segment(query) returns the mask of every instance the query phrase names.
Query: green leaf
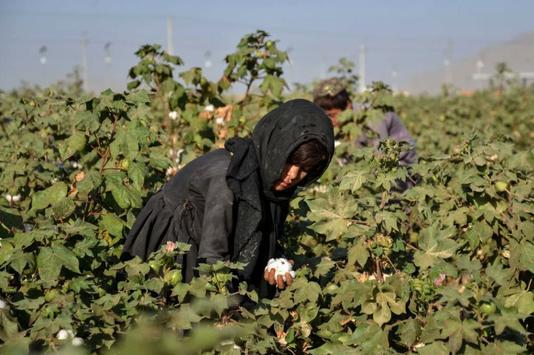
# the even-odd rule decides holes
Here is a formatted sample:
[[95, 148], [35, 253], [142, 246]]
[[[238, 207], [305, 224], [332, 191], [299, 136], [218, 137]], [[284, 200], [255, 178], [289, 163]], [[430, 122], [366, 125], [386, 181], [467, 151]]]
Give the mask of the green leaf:
[[414, 261], [416, 265], [423, 269], [427, 269], [436, 263], [441, 259], [447, 259], [452, 256], [458, 247], [458, 244], [453, 240], [448, 238], [449, 230], [438, 231], [438, 228], [435, 224], [434, 226], [427, 228], [420, 233], [419, 248], [420, 246], [421, 251], [416, 251], [414, 257]]
[[443, 342], [439, 341], [437, 341], [420, 348], [417, 349], [418, 353], [418, 354], [425, 355], [449, 355], [450, 353], [449, 349], [447, 347]]
[[356, 261], [361, 267], [364, 267], [369, 257], [369, 252], [366, 245], [364, 243], [363, 239], [355, 243], [351, 248], [348, 253], [348, 264], [350, 265], [354, 265]]
[[130, 82], [127, 85], [127, 89], [130, 90], [136, 89], [136, 88], [140, 86], [141, 82], [138, 80], [134, 80]]
[[32, 202], [32, 210], [36, 210], [45, 208], [51, 205], [55, 205], [59, 203], [67, 196], [67, 192], [68, 188], [64, 182], [58, 182], [44, 190], [37, 192], [33, 195]]
[[374, 311], [373, 316], [373, 320], [380, 326], [390, 321], [391, 319], [391, 313], [390, 309], [387, 304], [388, 303], [379, 303], [377, 309]]
[[57, 280], [61, 270], [62, 265], [59, 260], [55, 258], [55, 254], [51, 247], [45, 247], [40, 249], [37, 259], [37, 265], [39, 273], [41, 279], [45, 281], [53, 281]]
[[141, 163], [134, 162], [129, 165], [128, 170], [128, 176], [131, 180], [133, 184], [134, 187], [138, 190], [142, 190], [144, 184], [145, 178], [149, 173], [149, 171], [145, 165]]
[[85, 134], [81, 132], [76, 132], [68, 138], [62, 142], [58, 142], [60, 156], [62, 160], [67, 160], [75, 154], [83, 150], [85, 147], [87, 140]]
[[534, 273], [534, 244], [531, 242], [525, 240], [521, 244], [519, 260], [519, 262], [521, 270], [527, 270], [531, 272], [532, 273]]
[[57, 245], [52, 247], [42, 247], [37, 258], [37, 265], [40, 276], [43, 281], [55, 281], [58, 279], [62, 266], [74, 272], [80, 273], [78, 260], [76, 256], [72, 251], [61, 245]]
[[401, 343], [407, 347], [412, 347], [416, 342], [421, 333], [421, 328], [418, 322], [414, 319], [409, 319], [399, 325], [398, 333], [400, 337]]
[[103, 228], [109, 232], [109, 234], [115, 237], [122, 237], [122, 233], [124, 226], [124, 221], [112, 213], [106, 213], [101, 217], [100, 224]]
[[74, 212], [76, 208], [76, 204], [74, 202], [71, 198], [64, 198], [59, 202], [53, 205], [52, 208], [54, 215], [58, 218], [64, 219], [68, 217]]

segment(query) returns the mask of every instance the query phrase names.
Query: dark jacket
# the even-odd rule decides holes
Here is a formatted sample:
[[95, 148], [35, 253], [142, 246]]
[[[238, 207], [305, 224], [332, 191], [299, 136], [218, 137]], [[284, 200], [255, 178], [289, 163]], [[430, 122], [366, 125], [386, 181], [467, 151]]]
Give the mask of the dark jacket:
[[[125, 258], [138, 256], [145, 260], [153, 252], [168, 241], [184, 242], [192, 245], [190, 250], [181, 261], [185, 281], [189, 282], [194, 275], [194, 268], [201, 262], [213, 263], [219, 260], [230, 260], [245, 263], [245, 268], [238, 276], [242, 280], [258, 279], [268, 259], [277, 254], [276, 245], [282, 237], [283, 224], [287, 216], [289, 201], [295, 192], [295, 188], [278, 193], [272, 190], [273, 183], [280, 178], [284, 166], [293, 150], [301, 144], [311, 139], [317, 139], [325, 148], [330, 162], [334, 147], [333, 131], [330, 121], [321, 109], [307, 100], [292, 100], [272, 111], [258, 122], [250, 139], [235, 138], [227, 142], [224, 149], [216, 150], [190, 162], [157, 193], [151, 197], [137, 217], [136, 221], [126, 239], [123, 253]], [[300, 183], [305, 185], [315, 180], [325, 171], [324, 170]]]

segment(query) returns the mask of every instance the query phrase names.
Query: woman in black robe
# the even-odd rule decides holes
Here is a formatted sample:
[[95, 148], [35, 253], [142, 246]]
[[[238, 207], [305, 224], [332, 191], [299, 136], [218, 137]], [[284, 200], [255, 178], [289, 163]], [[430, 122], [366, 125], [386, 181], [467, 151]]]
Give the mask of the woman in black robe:
[[[322, 109], [307, 100], [297, 99], [285, 103], [263, 117], [256, 126], [249, 139], [234, 138], [227, 141], [224, 149], [215, 150], [190, 162], [158, 192], [152, 196], [139, 214], [125, 242], [123, 257], [128, 258], [138, 256], [144, 260], [153, 252], [168, 241], [188, 243], [192, 247], [181, 260], [184, 281], [189, 282], [194, 275], [194, 269], [202, 262], [211, 264], [219, 260], [228, 260], [245, 263], [245, 267], [238, 275], [239, 279], [258, 285], [268, 260], [281, 254], [276, 244], [282, 237], [283, 225], [288, 213], [289, 201], [295, 193], [297, 186], [305, 186], [319, 178], [327, 168], [334, 151], [334, 137], [331, 122]], [[307, 160], [306, 156], [292, 154], [305, 145], [309, 151], [310, 142], [314, 142], [322, 159], [303, 169], [306, 162], [292, 161], [296, 158]], [[300, 176], [291, 177], [295, 170]]]

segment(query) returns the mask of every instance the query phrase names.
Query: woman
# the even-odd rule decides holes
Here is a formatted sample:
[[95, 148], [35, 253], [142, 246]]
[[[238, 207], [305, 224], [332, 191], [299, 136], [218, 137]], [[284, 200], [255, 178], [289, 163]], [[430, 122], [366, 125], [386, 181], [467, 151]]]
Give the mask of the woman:
[[[195, 267], [201, 262], [214, 263], [219, 260], [230, 260], [244, 263], [245, 267], [238, 275], [239, 279], [256, 285], [262, 277], [263, 269], [269, 259], [278, 254], [277, 243], [282, 237], [282, 228], [288, 212], [289, 201], [295, 193], [297, 186], [304, 186], [318, 179], [326, 169], [333, 155], [334, 147], [333, 127], [324, 111], [309, 101], [298, 99], [285, 103], [262, 118], [255, 127], [250, 139], [233, 138], [226, 142], [225, 148], [213, 151], [189, 163], [157, 193], [151, 197], [139, 215], [126, 240], [124, 251], [124, 257], [138, 256], [145, 260], [153, 252], [168, 241], [183, 242], [191, 245], [191, 250], [180, 260], [186, 283], [192, 279]], [[284, 287], [282, 279], [274, 280], [266, 274], [269, 283]]]

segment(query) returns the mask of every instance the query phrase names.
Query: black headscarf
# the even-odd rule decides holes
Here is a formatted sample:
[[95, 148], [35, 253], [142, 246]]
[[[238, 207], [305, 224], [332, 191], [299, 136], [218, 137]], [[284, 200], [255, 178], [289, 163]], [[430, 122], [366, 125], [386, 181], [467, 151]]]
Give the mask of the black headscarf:
[[281, 228], [289, 200], [294, 195], [296, 187], [277, 192], [272, 189], [274, 183], [280, 179], [284, 167], [291, 153], [301, 144], [314, 139], [324, 146], [328, 158], [323, 170], [311, 176], [309, 175], [298, 185], [303, 186], [311, 183], [321, 176], [326, 169], [334, 153], [334, 136], [331, 121], [321, 108], [306, 100], [298, 99], [286, 102], [263, 117], [258, 123], [249, 139], [235, 138], [228, 140], [224, 147], [233, 154], [227, 173], [226, 179], [238, 202], [237, 206], [232, 259], [247, 264], [240, 277], [247, 280], [254, 270], [259, 255], [263, 234], [266, 230], [269, 235], [268, 245], [270, 258], [274, 255], [276, 241], [281, 235]]

